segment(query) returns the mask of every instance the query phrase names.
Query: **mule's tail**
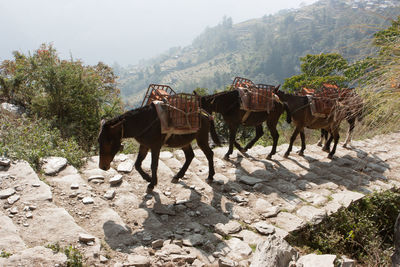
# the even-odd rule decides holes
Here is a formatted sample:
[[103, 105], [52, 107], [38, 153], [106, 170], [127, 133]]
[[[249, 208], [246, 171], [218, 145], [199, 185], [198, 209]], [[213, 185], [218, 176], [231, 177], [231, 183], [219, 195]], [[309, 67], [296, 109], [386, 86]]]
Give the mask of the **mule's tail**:
[[217, 133], [215, 127], [214, 119], [210, 119], [210, 131], [211, 137], [216, 146], [221, 146], [221, 142]]
[[289, 125], [290, 124], [292, 120], [291, 115], [291, 113], [287, 105], [288, 104], [284, 104], [284, 108], [286, 112], [286, 121]]

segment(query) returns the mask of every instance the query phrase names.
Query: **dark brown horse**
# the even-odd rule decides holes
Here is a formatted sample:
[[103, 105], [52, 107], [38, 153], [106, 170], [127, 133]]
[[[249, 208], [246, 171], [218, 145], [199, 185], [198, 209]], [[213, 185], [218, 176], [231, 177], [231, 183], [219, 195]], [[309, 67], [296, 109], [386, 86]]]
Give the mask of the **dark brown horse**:
[[[229, 148], [224, 157], [227, 160], [232, 153], [234, 145], [240, 152], [244, 153], [253, 146], [264, 133], [263, 130], [262, 123], [266, 121], [269, 130], [273, 139], [273, 146], [271, 151], [267, 158], [270, 159], [275, 154], [279, 136], [276, 126], [281, 115], [285, 111], [285, 107], [281, 102], [274, 101], [274, 108], [269, 113], [264, 111], [262, 112], [252, 112], [246, 115], [246, 111], [241, 109], [240, 98], [238, 90], [231, 90], [202, 97], [201, 100], [201, 107], [210, 113], [215, 112], [221, 114], [229, 129]], [[256, 136], [243, 148], [236, 140], [236, 136], [239, 125], [242, 125], [256, 128]]]
[[[306, 147], [304, 129], [305, 127], [313, 129], [323, 129], [330, 133], [334, 141], [334, 145], [332, 149], [328, 154], [328, 158], [332, 159], [334, 154], [336, 150], [337, 144], [339, 140], [339, 128], [341, 120], [345, 118], [341, 112], [336, 112], [336, 109], [326, 118], [317, 117], [312, 115], [310, 104], [309, 100], [307, 96], [302, 96], [289, 94], [279, 90], [275, 90], [275, 94], [277, 94], [281, 101], [287, 104], [289, 110], [293, 121], [295, 125], [295, 129], [290, 139], [289, 147], [284, 156], [287, 158], [292, 150], [293, 144], [298, 134], [300, 133], [301, 141], [301, 150], [299, 151], [299, 155], [304, 155], [304, 151]], [[324, 148], [325, 150], [329, 150], [329, 145], [327, 141]]]
[[[208, 116], [203, 114], [199, 114], [201, 121], [201, 126], [197, 133], [177, 135], [172, 135], [165, 141], [167, 135], [161, 133], [161, 126], [154, 103], [140, 108], [129, 111], [108, 121], [102, 121], [101, 127], [98, 140], [100, 148], [100, 153], [99, 168], [106, 170], [110, 169], [110, 164], [114, 157], [121, 147], [121, 142], [123, 138], [134, 138], [140, 143], [139, 152], [135, 164], [136, 169], [144, 179], [150, 183], [147, 188], [147, 192], [151, 192], [157, 183], [157, 170], [160, 150], [163, 145], [171, 147], [180, 147], [184, 151], [186, 159], [184, 164], [179, 172], [173, 177], [172, 182], [178, 182], [179, 178], [183, 177], [191, 162], [194, 157], [194, 153], [191, 144], [192, 139], [196, 139], [197, 144], [204, 153], [209, 163], [209, 172], [207, 182], [211, 182], [215, 173], [213, 161], [213, 152], [210, 148], [208, 142], [208, 135], [210, 127], [210, 120]], [[149, 150], [151, 150], [152, 161], [151, 162], [151, 169], [152, 173], [151, 177], [142, 170], [141, 163], [145, 158]], [[214, 142], [219, 144], [219, 141], [215, 134], [211, 134]]]

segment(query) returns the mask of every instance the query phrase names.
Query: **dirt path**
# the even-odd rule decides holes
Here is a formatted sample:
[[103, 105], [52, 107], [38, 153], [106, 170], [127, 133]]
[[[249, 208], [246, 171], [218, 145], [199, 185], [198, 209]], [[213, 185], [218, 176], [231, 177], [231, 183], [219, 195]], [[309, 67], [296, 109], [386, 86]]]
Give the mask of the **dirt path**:
[[[327, 154], [315, 145], [308, 145], [303, 158], [294, 153], [287, 160], [282, 156], [288, 145], [279, 146], [277, 155], [271, 160], [265, 159], [271, 148], [258, 146], [251, 149], [246, 157], [235, 151], [229, 162], [222, 159], [227, 147], [214, 149], [216, 171], [215, 182], [210, 185], [205, 182], [208, 172], [207, 161], [200, 149], [195, 151], [196, 156], [184, 178], [177, 185], [169, 182], [182, 165], [184, 158], [183, 151], [162, 152], [158, 169], [159, 183], [151, 196], [145, 193], [147, 185], [132, 167], [136, 155], [119, 155], [108, 172], [97, 169], [97, 157], [91, 158], [81, 171], [68, 166], [54, 176], [43, 175], [43, 183], [26, 162], [14, 162], [0, 170], [0, 196], [3, 208], [0, 212], [0, 249], [15, 255], [9, 258], [0, 259], [0, 264], [12, 264], [35, 255], [47, 253], [43, 246], [58, 243], [62, 246], [73, 245], [84, 254], [87, 263], [99, 266], [166, 266], [202, 266], [206, 265], [249, 266], [256, 244], [272, 233], [283, 237], [307, 223], [318, 223], [326, 214], [330, 214], [371, 192], [400, 187], [400, 133], [393, 133], [362, 141], [354, 141], [350, 149], [339, 148], [333, 160], [326, 159]], [[46, 259], [53, 265], [65, 261], [60, 253]], [[144, 162], [145, 171], [149, 171], [150, 160], [149, 155]]]

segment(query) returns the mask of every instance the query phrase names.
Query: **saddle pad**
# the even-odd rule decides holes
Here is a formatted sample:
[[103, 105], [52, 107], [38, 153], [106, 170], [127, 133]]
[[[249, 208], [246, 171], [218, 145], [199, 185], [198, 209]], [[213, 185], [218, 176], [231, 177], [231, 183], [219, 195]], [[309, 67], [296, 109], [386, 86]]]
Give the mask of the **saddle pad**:
[[158, 89], [154, 89], [156, 90], [152, 90], [148, 99], [147, 104], [149, 104], [153, 102], [154, 101], [162, 101], [162, 100], [167, 98], [170, 94], [165, 91], [166, 90]]

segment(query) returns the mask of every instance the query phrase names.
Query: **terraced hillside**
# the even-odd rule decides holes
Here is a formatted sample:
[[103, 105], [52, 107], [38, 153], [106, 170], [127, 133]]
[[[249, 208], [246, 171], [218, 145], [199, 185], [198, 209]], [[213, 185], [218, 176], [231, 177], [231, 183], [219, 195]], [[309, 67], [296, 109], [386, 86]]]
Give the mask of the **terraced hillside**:
[[[0, 259], [0, 266], [15, 266], [20, 263], [50, 266], [65, 264], [67, 259], [63, 253], [55, 254], [45, 246], [59, 244], [62, 248], [72, 244], [82, 253], [88, 265], [105, 266], [238, 266], [248, 266], [253, 261], [257, 244], [273, 235], [283, 237], [309, 223], [318, 223], [326, 214], [330, 214], [372, 192], [400, 187], [400, 132], [354, 142], [349, 149], [339, 148], [333, 160], [329, 160], [319, 146], [309, 145], [303, 158], [293, 153], [288, 160], [282, 157], [287, 145], [281, 145], [272, 160], [265, 159], [271, 147], [255, 146], [245, 157], [236, 151], [229, 162], [222, 159], [227, 147], [214, 148], [216, 172], [215, 181], [212, 185], [205, 183], [208, 171], [206, 159], [200, 150], [195, 150], [196, 155], [185, 177], [177, 185], [169, 182], [183, 163], [184, 155], [181, 150], [161, 152], [158, 172], [159, 182], [153, 194], [146, 194], [146, 184], [133, 168], [135, 155], [118, 155], [109, 171], [97, 169], [98, 157], [90, 158], [82, 169], [77, 170], [61, 159], [50, 159], [43, 166], [43, 174], [40, 178], [25, 161], [10, 162], [6, 159], [1, 159], [0, 176], [0, 199], [2, 208], [0, 212], [0, 250], [13, 256]], [[145, 170], [150, 171], [150, 155], [144, 161]]]

